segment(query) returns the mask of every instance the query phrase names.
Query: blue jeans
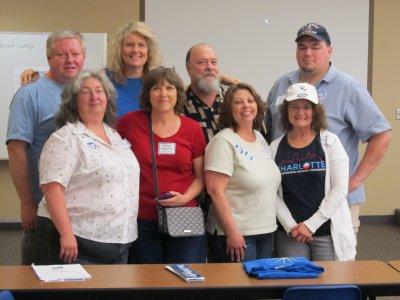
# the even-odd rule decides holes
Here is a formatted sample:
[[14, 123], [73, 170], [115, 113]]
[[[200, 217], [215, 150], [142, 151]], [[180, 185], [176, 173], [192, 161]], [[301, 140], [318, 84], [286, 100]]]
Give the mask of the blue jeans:
[[[268, 234], [263, 234], [247, 236], [244, 236], [244, 238], [246, 245], [243, 261], [256, 260], [254, 259], [270, 258], [272, 253], [273, 245], [273, 233], [266, 233]], [[226, 235], [219, 235], [215, 232], [214, 234], [208, 234], [209, 250], [208, 261], [211, 262], [218, 263], [231, 262], [230, 257], [226, 253]]]
[[[131, 243], [124, 244], [114, 243], [104, 243], [86, 239], [76, 236], [75, 235], [78, 247], [78, 255], [77, 260], [72, 263], [89, 264], [126, 264], [128, 258], [129, 250]], [[39, 264], [63, 264], [64, 262], [59, 258], [60, 250], [60, 237], [58, 232], [52, 221], [47, 218], [37, 216], [37, 222], [36, 235], [39, 247]]]
[[133, 244], [131, 251], [134, 251], [134, 255], [136, 263], [204, 263], [206, 260], [206, 235], [190, 237], [172, 237], [158, 232], [158, 226], [157, 221], [138, 220], [138, 239]]
[[298, 242], [289, 234], [281, 230], [277, 230], [275, 239], [276, 243], [276, 247], [279, 257], [289, 257], [302, 256], [310, 260], [327, 261], [334, 261], [335, 259], [333, 242], [330, 235], [326, 236], [313, 236], [313, 240], [311, 242], [305, 243]]

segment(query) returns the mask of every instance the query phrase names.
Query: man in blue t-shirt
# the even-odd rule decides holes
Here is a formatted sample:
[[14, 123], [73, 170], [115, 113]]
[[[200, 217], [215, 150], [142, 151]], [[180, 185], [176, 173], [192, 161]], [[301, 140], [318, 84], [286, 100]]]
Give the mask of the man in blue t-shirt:
[[[349, 157], [350, 172], [348, 201], [352, 217], [353, 227], [356, 235], [360, 224], [359, 219], [360, 204], [365, 201], [363, 183], [378, 165], [383, 157], [389, 145], [391, 138], [391, 128], [389, 123], [376, 105], [365, 87], [349, 75], [335, 68], [330, 61], [332, 50], [330, 36], [324, 27], [315, 23], [309, 23], [300, 28], [295, 39], [297, 45], [296, 56], [299, 69], [283, 76], [275, 82], [268, 96], [267, 102], [269, 110], [271, 135], [272, 141], [283, 134], [280, 123], [279, 105], [282, 101], [289, 86], [299, 82], [305, 82], [314, 85], [317, 90], [320, 103], [324, 106], [328, 124], [328, 130], [337, 134]], [[366, 150], [360, 162], [358, 162], [358, 147], [360, 141], [367, 144]]]
[[64, 84], [79, 73], [84, 65], [85, 53], [84, 39], [80, 33], [72, 30], [58, 30], [49, 36], [46, 43], [46, 54], [50, 68], [48, 72], [32, 84], [21, 87], [14, 96], [10, 106], [6, 141], [9, 158], [9, 166], [14, 185], [19, 197], [21, 206], [21, 220], [24, 231], [21, 245], [22, 263], [28, 265], [36, 261], [36, 240], [34, 234], [37, 207], [43, 196], [39, 186], [38, 162], [44, 144], [55, 129], [53, 118], [58, 111]]

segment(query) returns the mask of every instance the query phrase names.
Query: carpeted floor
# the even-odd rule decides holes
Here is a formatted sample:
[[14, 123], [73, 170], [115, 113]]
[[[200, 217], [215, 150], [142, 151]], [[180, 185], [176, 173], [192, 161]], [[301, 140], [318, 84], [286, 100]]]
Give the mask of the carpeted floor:
[[359, 260], [373, 260], [373, 259], [385, 261], [394, 260], [400, 260], [400, 227], [396, 226], [384, 225], [362, 225], [359, 233], [358, 240], [357, 252], [358, 252], [356, 259]]

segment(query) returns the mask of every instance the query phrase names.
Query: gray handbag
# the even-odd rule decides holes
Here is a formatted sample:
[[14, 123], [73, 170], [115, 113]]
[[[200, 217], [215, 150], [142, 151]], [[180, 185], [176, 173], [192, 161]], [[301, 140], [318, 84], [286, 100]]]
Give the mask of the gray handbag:
[[[205, 231], [203, 211], [200, 207], [158, 207], [159, 215], [159, 229], [162, 229], [162, 233], [168, 234], [173, 237], [198, 236], [204, 235]], [[160, 228], [160, 223], [162, 224], [162, 228]]]
[[179, 237], [200, 236], [205, 234], [204, 216], [201, 207], [164, 207], [159, 204], [159, 201], [164, 197], [159, 195], [156, 160], [155, 156], [154, 141], [150, 114], [149, 116], [149, 132], [152, 161], [152, 167], [154, 183], [154, 188], [155, 200], [157, 203], [158, 227], [160, 233], [166, 234], [172, 237]]

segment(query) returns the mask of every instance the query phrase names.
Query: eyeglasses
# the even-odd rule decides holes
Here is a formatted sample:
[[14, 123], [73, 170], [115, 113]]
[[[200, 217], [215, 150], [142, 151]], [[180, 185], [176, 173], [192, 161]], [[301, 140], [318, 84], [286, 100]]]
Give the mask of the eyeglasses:
[[88, 97], [93, 94], [94, 95], [101, 95], [105, 93], [105, 90], [103, 88], [99, 88], [94, 90], [91, 90], [86, 88], [82, 88], [79, 93], [79, 94], [83, 96]]

